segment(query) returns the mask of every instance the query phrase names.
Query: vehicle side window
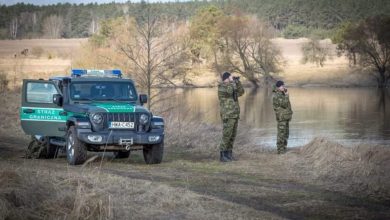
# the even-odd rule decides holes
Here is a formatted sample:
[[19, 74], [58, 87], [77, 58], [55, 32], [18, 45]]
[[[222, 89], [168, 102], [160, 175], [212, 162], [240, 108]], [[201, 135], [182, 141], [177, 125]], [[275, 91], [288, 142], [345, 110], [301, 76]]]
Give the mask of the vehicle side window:
[[53, 95], [58, 93], [57, 90], [53, 84], [41, 82], [28, 82], [27, 85], [26, 98], [27, 102], [32, 103], [44, 103], [46, 104], [53, 103]]

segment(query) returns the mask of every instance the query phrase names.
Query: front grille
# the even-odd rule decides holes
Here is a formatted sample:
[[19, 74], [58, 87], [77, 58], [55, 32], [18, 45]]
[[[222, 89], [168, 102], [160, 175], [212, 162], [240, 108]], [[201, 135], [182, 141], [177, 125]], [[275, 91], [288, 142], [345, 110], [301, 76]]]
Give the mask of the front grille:
[[109, 127], [109, 123], [112, 122], [134, 122], [134, 130], [136, 130], [138, 132], [144, 132], [149, 130], [150, 126], [150, 120], [149, 123], [146, 125], [140, 125], [139, 122], [140, 113], [105, 113], [104, 116], [104, 129], [108, 129]]
[[138, 122], [137, 118], [138, 118], [136, 114], [134, 113], [105, 113], [104, 116], [104, 128], [107, 129], [109, 128], [109, 123], [112, 122], [134, 122], [134, 128], [137, 129]]
[[132, 113], [106, 113], [105, 116], [105, 122], [115, 121], [118, 122], [136, 122], [136, 114]]

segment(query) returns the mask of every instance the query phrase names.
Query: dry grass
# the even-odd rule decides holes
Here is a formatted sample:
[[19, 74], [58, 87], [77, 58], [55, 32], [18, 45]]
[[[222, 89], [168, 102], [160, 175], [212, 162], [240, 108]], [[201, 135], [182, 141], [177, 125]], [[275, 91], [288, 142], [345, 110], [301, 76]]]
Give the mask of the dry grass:
[[60, 174], [51, 172], [48, 170], [34, 170], [28, 167], [19, 167], [15, 169], [14, 165], [10, 165], [2, 163], [0, 174], [0, 218], [3, 219], [109, 219], [110, 211], [109, 198], [107, 194], [99, 189], [92, 186], [87, 181], [92, 176], [78, 175], [72, 174], [72, 177], [66, 179]]
[[336, 45], [331, 44], [331, 40], [322, 40], [320, 43], [329, 47], [333, 58], [326, 61], [324, 67], [319, 67], [315, 64], [302, 64], [301, 61], [303, 54], [300, 47], [309, 40], [305, 38], [297, 39], [286, 39], [278, 38], [273, 40], [273, 43], [279, 47], [286, 62], [283, 71], [280, 75], [289, 85], [302, 86], [370, 86], [375, 85], [375, 79], [369, 74], [369, 70], [354, 67], [353, 69], [349, 65], [349, 61], [344, 57], [338, 57], [336, 53]]
[[19, 114], [21, 102], [21, 94], [18, 90], [16, 91], [7, 91], [0, 94], [0, 101], [1, 105], [0, 110], [0, 137], [4, 136], [17, 137], [22, 137], [26, 138], [22, 130], [20, 125]]
[[328, 183], [335, 189], [348, 192], [352, 194], [359, 194], [382, 200], [390, 200], [390, 148], [381, 146], [366, 146], [362, 145], [358, 146], [346, 147], [322, 138], [318, 138], [303, 147], [295, 150], [301, 159], [296, 165], [298, 167], [311, 167], [311, 177], [318, 182]]
[[[27, 78], [30, 79], [37, 79], [41, 78], [46, 79], [52, 76], [59, 75], [63, 75], [68, 72], [71, 67], [72, 61], [79, 52], [81, 45], [87, 41], [87, 39], [33, 39], [31, 40], [0, 40], [0, 71], [7, 74], [7, 78], [10, 82], [7, 88], [14, 89], [20, 86], [23, 79]], [[20, 52], [26, 49], [28, 49], [28, 53], [24, 55]]]
[[275, 215], [221, 200], [210, 196], [197, 194], [184, 188], [174, 188], [157, 182], [137, 179], [130, 177], [114, 175], [97, 168], [94, 163], [83, 169], [79, 168], [63, 170], [63, 164], [51, 164], [50, 169], [46, 168], [47, 164], [36, 161], [26, 161], [21, 165], [15, 167], [15, 164], [2, 161], [0, 175], [0, 219], [144, 219], [145, 217], [153, 219], [235, 219], [244, 217], [257, 218], [256, 216], [275, 219], [282, 219]]
[[81, 44], [87, 42], [86, 38], [82, 39], [35, 39], [13, 40], [0, 40], [0, 58], [14, 58], [14, 54], [20, 55], [21, 50], [28, 49], [29, 51], [29, 55], [34, 47], [41, 47], [45, 53], [50, 53], [57, 57], [69, 58], [80, 48]]
[[[199, 118], [205, 118], [198, 115], [193, 115], [190, 110], [181, 112], [178, 112], [173, 110], [163, 116], [166, 124], [166, 141], [169, 145], [172, 148], [190, 153], [199, 153], [208, 157], [219, 154], [219, 144], [222, 137], [222, 126], [216, 126], [205, 122], [199, 121]], [[235, 151], [237, 154], [258, 152], [269, 150], [257, 145], [252, 140], [255, 135], [253, 130], [239, 122], [239, 125], [237, 137], [235, 141]]]
[[[315, 182], [320, 185], [324, 185], [331, 190], [346, 192], [353, 195], [368, 196], [380, 200], [390, 200], [390, 149], [382, 146], [365, 146], [363, 145], [348, 147], [320, 138], [315, 139], [305, 146], [294, 149], [286, 155], [279, 157], [271, 149], [258, 146], [251, 141], [255, 135], [249, 128], [239, 127], [239, 131], [235, 145], [235, 152], [239, 158], [251, 160], [262, 160], [263, 171], [269, 176], [275, 175], [274, 178], [281, 176], [293, 179], [297, 181], [308, 183]], [[217, 158], [218, 152], [218, 145], [222, 134], [221, 127], [199, 122], [196, 117], [185, 116], [180, 120], [171, 116], [166, 117], [167, 135], [167, 142], [171, 150], [184, 152], [194, 155], [194, 159], [203, 157], [206, 158]], [[245, 163], [243, 168], [239, 166], [234, 168], [250, 174], [252, 169], [258, 169], [259, 164], [249, 165]]]

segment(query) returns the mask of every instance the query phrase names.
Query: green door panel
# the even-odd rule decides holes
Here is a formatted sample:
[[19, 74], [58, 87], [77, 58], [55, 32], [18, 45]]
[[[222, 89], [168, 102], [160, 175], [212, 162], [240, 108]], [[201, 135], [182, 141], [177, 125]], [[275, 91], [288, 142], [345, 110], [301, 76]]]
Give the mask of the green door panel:
[[54, 94], [62, 94], [55, 83], [51, 81], [35, 80], [23, 80], [22, 99], [22, 106], [20, 110], [20, 115], [21, 125], [24, 132], [29, 135], [58, 136], [65, 136], [66, 121], [69, 116], [63, 109], [63, 108], [53, 103], [52, 98]]

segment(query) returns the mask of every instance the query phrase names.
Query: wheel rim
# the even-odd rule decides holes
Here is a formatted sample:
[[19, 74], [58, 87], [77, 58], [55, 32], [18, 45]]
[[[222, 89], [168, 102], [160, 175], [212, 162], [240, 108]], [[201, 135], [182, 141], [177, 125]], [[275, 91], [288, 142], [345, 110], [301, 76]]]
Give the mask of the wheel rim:
[[68, 144], [67, 148], [68, 156], [71, 158], [73, 158], [74, 154], [74, 140], [72, 136], [72, 134], [70, 134], [68, 138]]

